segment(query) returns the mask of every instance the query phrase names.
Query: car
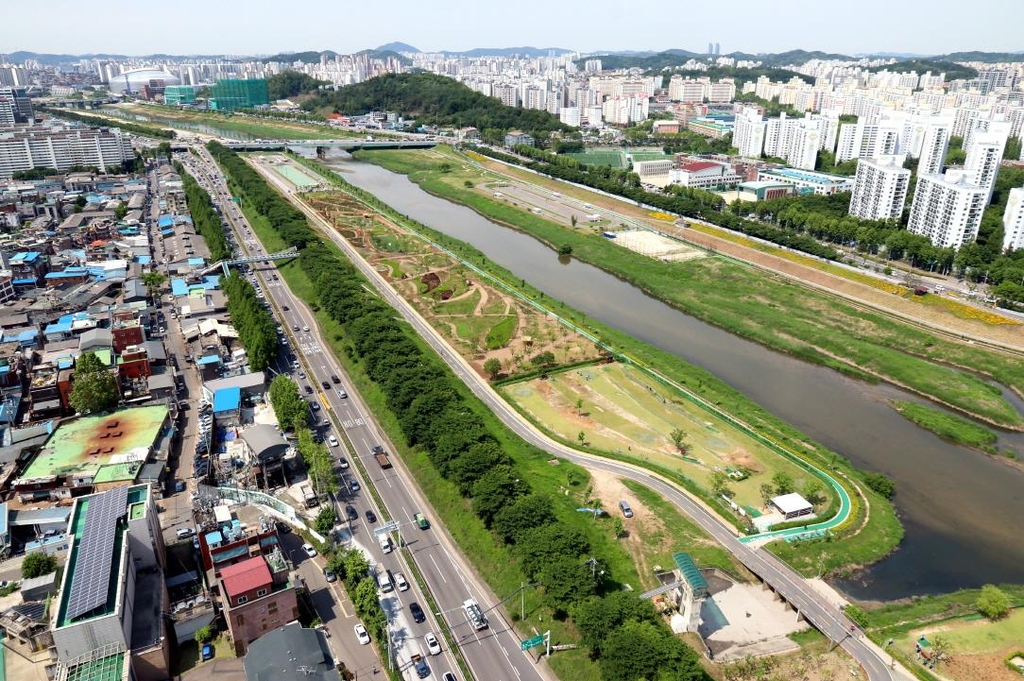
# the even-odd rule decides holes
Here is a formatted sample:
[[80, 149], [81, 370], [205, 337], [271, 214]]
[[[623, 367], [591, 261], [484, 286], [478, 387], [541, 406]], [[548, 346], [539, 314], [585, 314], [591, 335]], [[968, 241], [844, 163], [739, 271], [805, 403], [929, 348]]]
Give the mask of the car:
[[332, 383], [337, 384], [341, 383], [340, 382], [340, 378], [336, 375], [332, 375], [331, 378]]
[[409, 609], [415, 623], [422, 623], [426, 620], [424, 612], [417, 602], [410, 602]]
[[430, 655], [438, 655], [442, 653], [440, 644], [433, 632], [429, 632], [423, 637]]
[[330, 569], [325, 567], [324, 570], [324, 575], [327, 582], [336, 582], [337, 578], [336, 574]]
[[385, 452], [382, 446], [378, 444], [375, 444], [372, 449], [372, 453], [375, 455], [384, 454]]
[[309, 328], [308, 326], [304, 326], [303, 325], [302, 330], [304, 333], [308, 333], [310, 329]]
[[457, 681], [457, 679], [453, 672], [447, 671], [442, 676], [442, 681]]
[[319, 411], [320, 409], [320, 404], [314, 401], [310, 403], [310, 408], [314, 411]]
[[292, 328], [294, 332], [298, 332], [299, 330], [299, 326], [297, 325], [292, 325]]
[[186, 487], [186, 483], [180, 480], [176, 480], [175, 483], [175, 489], [174, 487], [176, 493], [185, 491]]
[[349, 463], [345, 457], [339, 457], [338, 462], [339, 464], [339, 468], [343, 469], [348, 469], [350, 465], [349, 464]]
[[416, 513], [414, 516], [414, 520], [419, 528], [422, 530], [427, 530], [430, 526], [429, 522], [422, 513]]
[[356, 479], [352, 478], [349, 481], [349, 487], [352, 492], [357, 492], [361, 489], [359, 483]]
[[207, 643], [203, 645], [202, 650], [201, 657], [203, 661], [211, 660], [214, 656], [214, 645]]
[[308, 543], [304, 543], [302, 546], [302, 550], [305, 552], [308, 557], [312, 558], [318, 555], [316, 549], [312, 545]]
[[399, 591], [405, 591], [409, 589], [409, 585], [403, 574], [400, 571], [399, 573], [395, 573], [394, 578], [395, 584]]
[[347, 398], [348, 396], [347, 392], [343, 389], [338, 389], [337, 392], [338, 396], [343, 399]]
[[304, 391], [308, 394], [313, 394], [313, 389], [307, 384], [305, 385], [304, 386]]
[[356, 509], [351, 505], [347, 505], [345, 511], [346, 509], [346, 515], [349, 521], [354, 521], [358, 520], [358, 513]]
[[370, 642], [370, 637], [364, 625], [360, 623], [354, 626], [354, 630], [358, 641], [360, 645], [368, 645]]
[[619, 506], [622, 513], [625, 518], [632, 518], [634, 514], [629, 504], [626, 500], [619, 501]]
[[334, 435], [330, 435], [327, 440], [330, 447], [337, 447], [339, 446], [339, 442], [335, 436]]
[[330, 389], [330, 385], [327, 381], [323, 381], [322, 380], [321, 385], [324, 390], [328, 390]]
[[184, 527], [185, 528], [180, 528], [176, 531], [176, 535], [178, 539], [183, 539], [191, 537], [196, 534], [194, 528]]
[[298, 373], [298, 377], [301, 379], [305, 379], [306, 377], [306, 375], [304, 371], [299, 371]]
[[291, 309], [286, 305], [282, 305], [282, 310], [287, 312], [288, 311]]
[[292, 528], [288, 525], [284, 523], [278, 523], [277, 526], [278, 532], [282, 534], [289, 534], [292, 532]]
[[377, 521], [377, 517], [373, 511], [368, 508], [365, 512], [365, 516], [368, 523], [374, 523]]

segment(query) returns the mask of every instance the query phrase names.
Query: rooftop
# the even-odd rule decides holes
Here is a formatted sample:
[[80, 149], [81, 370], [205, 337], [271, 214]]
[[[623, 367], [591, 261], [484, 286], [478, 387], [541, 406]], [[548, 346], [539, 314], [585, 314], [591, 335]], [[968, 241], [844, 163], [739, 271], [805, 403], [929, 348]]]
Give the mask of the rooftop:
[[840, 184], [854, 181], [852, 177], [830, 175], [822, 173], [817, 173], [788, 168], [773, 168], [760, 170], [761, 173], [774, 176], [790, 178], [800, 181], [817, 184]]
[[63, 475], [92, 476], [97, 483], [123, 480], [132, 481], [148, 455], [149, 448], [156, 440], [167, 417], [167, 406], [148, 406], [120, 410], [109, 415], [78, 417], [61, 424], [22, 475], [21, 480], [44, 479]]
[[778, 496], [771, 499], [771, 503], [782, 512], [787, 514], [810, 509], [814, 509], [812, 505], [798, 493], [791, 493]]
[[[340, 676], [334, 665], [333, 658], [324, 635], [319, 630], [303, 628], [299, 623], [295, 622], [268, 632], [249, 645], [244, 661], [247, 681], [292, 681], [298, 677], [308, 681], [340, 681]], [[300, 676], [299, 667], [303, 670]]]
[[220, 573], [226, 594], [230, 599], [259, 587], [271, 584], [272, 580], [271, 574], [266, 561], [262, 556], [256, 556], [247, 560], [223, 568]]

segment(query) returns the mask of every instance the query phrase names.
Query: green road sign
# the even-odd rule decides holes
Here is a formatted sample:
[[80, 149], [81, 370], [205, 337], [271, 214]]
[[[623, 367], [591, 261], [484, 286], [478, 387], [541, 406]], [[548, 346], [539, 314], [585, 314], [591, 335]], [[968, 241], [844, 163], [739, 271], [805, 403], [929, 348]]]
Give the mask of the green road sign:
[[543, 644], [545, 640], [545, 635], [539, 635], [532, 638], [522, 641], [521, 642], [521, 650], [526, 651], [532, 648]]

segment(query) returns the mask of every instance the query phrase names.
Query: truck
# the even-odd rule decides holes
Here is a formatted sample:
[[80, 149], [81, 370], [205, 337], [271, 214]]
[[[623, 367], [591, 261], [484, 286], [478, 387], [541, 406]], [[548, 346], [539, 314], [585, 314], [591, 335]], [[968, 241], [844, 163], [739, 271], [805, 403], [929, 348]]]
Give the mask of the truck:
[[421, 530], [425, 530], [429, 529], [430, 525], [429, 521], [425, 517], [422, 513], [417, 513], [414, 515], [414, 519], [417, 525]]
[[476, 631], [482, 630], [488, 628], [488, 624], [479, 605], [473, 598], [464, 600], [463, 607], [469, 621]]
[[318, 497], [309, 485], [304, 485], [300, 488], [302, 493], [304, 502], [307, 508], [311, 508], [319, 505], [320, 502]]
[[393, 547], [392, 546], [389, 535], [385, 533], [381, 533], [383, 534], [378, 535], [378, 541], [380, 546], [382, 550], [385, 554], [391, 552]]
[[383, 470], [391, 467], [391, 463], [383, 447], [378, 444], [373, 447], [372, 451], [379, 465]]
[[417, 652], [410, 655], [410, 661], [417, 675], [417, 677], [422, 679], [428, 677], [430, 674], [430, 669], [425, 659], [421, 653]]

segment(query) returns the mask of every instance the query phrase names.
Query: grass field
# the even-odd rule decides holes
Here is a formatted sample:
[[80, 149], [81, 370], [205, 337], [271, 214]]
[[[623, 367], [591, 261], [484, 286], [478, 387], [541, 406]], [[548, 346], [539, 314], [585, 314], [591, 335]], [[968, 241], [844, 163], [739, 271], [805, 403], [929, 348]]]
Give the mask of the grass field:
[[[872, 375], [900, 384], [968, 414], [1008, 428], [1024, 429], [1024, 419], [995, 388], [974, 374], [948, 365], [956, 365], [993, 377], [1024, 390], [1024, 359], [952, 341], [831, 297], [733, 260], [713, 257], [666, 264], [620, 248], [588, 230], [568, 228], [461, 186], [466, 180], [477, 185], [490, 176], [467, 164], [454, 152], [446, 149], [424, 154], [409, 151], [364, 153], [359, 156], [408, 175], [428, 191], [470, 206], [486, 216], [514, 226], [550, 244], [567, 244], [573, 247], [573, 256], [609, 271], [679, 309], [729, 331], [806, 360], [830, 366], [856, 376]], [[448, 173], [440, 170], [442, 162], [450, 166]]]
[[[135, 116], [141, 116], [157, 123], [187, 131], [192, 131], [188, 124], [204, 125], [232, 132], [244, 133], [260, 139], [311, 139], [338, 138], [347, 135], [343, 132], [324, 127], [283, 120], [262, 119], [209, 112], [191, 111], [151, 106], [131, 105], [119, 106], [113, 110], [124, 112], [126, 120], [131, 120]], [[112, 113], [112, 109], [103, 109], [102, 113]]]
[[636, 162], [652, 160], [669, 160], [673, 159], [673, 156], [664, 154], [662, 150], [626, 150], [626, 153], [633, 158], [634, 163]]
[[975, 448], [991, 453], [995, 453], [994, 447], [998, 438], [995, 432], [966, 419], [919, 403], [904, 401], [893, 401], [892, 405], [901, 414], [914, 423], [934, 433], [945, 440]]
[[1024, 610], [1018, 609], [1002, 620], [972, 619], [949, 620], [936, 625], [913, 630], [897, 640], [896, 645], [908, 659], [913, 659], [915, 642], [923, 635], [930, 642], [940, 636], [949, 643], [948, 660], [940, 661], [936, 671], [955, 681], [976, 681], [981, 678], [990, 681], [1009, 681], [1022, 678], [1019, 673], [1010, 671], [1003, 662], [1012, 653], [1024, 649]]
[[[506, 398], [520, 406], [548, 431], [565, 441], [576, 444], [582, 431], [591, 449], [607, 452], [677, 471], [705, 489], [711, 488], [711, 478], [715, 470], [733, 474], [742, 479], [730, 482], [736, 504], [760, 511], [763, 504], [759, 490], [760, 484], [769, 483], [774, 473], [785, 472], [796, 481], [797, 488], [816, 478], [762, 445], [631, 367], [616, 363], [583, 367], [524, 382], [504, 385], [501, 389]], [[677, 427], [685, 432], [688, 451], [682, 456], [669, 435]], [[820, 507], [828, 508], [827, 499]]]
[[603, 165], [608, 166], [614, 169], [624, 169], [626, 166], [626, 160], [622, 152], [615, 150], [593, 150], [584, 152], [566, 154], [564, 155], [586, 165]]

